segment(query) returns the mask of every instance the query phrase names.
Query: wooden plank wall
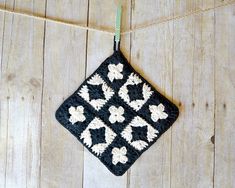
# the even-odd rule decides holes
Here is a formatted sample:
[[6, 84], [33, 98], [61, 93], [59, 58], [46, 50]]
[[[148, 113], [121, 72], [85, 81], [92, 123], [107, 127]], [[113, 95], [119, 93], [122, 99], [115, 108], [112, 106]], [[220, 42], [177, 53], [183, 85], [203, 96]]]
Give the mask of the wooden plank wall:
[[[84, 30], [72, 27], [7, 13], [0, 13], [0, 74], [1, 78], [0, 129], [0, 188], [17, 188], [32, 187], [55, 188], [59, 187], [94, 188], [150, 188], [154, 187], [165, 188], [235, 188], [235, 131], [234, 127], [235, 101], [235, 0], [151, 0], [147, 2], [143, 0], [128, 0], [123, 3], [123, 12], [122, 29], [126, 30], [157, 21], [160, 23], [133, 33], [122, 36], [121, 49], [134, 68], [139, 72], [162, 93], [175, 102], [180, 107], [180, 116], [176, 123], [147, 151], [136, 162], [127, 173], [120, 177], [114, 176], [67, 131], [55, 120], [54, 114], [59, 104], [75, 90], [100, 64], [107, 56], [111, 55], [113, 48], [113, 36], [105, 33]], [[68, 21], [86, 26], [97, 27], [110, 30], [114, 29], [115, 11], [114, 1], [102, 0], [0, 0], [0, 7]]]

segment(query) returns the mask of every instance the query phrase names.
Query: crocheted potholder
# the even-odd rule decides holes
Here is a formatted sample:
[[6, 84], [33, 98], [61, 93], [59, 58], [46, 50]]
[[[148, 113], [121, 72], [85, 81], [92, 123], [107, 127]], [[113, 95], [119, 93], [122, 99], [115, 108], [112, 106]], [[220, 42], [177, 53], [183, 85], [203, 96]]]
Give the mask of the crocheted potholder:
[[137, 159], [145, 151], [171, 126], [178, 116], [178, 108], [172, 103], [158, 92], [139, 74], [133, 69], [119, 50], [118, 50], [105, 60], [92, 75], [85, 80], [82, 84], [59, 108], [56, 113], [57, 120], [67, 129], [93, 154], [115, 175], [123, 175], [128, 169]]

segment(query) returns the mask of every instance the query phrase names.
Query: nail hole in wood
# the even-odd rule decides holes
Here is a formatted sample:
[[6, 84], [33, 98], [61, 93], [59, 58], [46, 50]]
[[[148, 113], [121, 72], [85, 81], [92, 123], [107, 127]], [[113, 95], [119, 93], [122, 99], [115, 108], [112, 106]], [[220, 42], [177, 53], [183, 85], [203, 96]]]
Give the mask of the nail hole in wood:
[[224, 102], [223, 107], [225, 110], [226, 108], [226, 104]]
[[206, 108], [210, 107], [209, 106], [208, 102], [206, 102]]
[[35, 87], [35, 88], [40, 87], [40, 83], [37, 79], [33, 78], [31, 78], [29, 82], [30, 82], [31, 85]]
[[193, 101], [192, 103], [192, 107], [195, 107], [195, 103]]
[[214, 134], [211, 138], [211, 141], [214, 145], [215, 141], [215, 137]]
[[178, 105], [179, 105], [180, 108], [182, 105], [182, 103], [180, 101]]
[[12, 73], [8, 75], [7, 78], [8, 81], [12, 81], [16, 76], [16, 75]]
[[140, 52], [138, 50], [137, 55], [137, 59], [140, 59]]

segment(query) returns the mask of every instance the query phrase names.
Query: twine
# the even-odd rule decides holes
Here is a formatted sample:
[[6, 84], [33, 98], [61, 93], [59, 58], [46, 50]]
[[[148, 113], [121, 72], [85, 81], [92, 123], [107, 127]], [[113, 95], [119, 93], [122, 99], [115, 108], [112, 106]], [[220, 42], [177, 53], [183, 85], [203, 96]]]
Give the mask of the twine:
[[[69, 21], [65, 20], [62, 20], [55, 18], [46, 17], [32, 13], [29, 13], [16, 10], [12, 10], [8, 8], [6, 8], [0, 7], [0, 12], [7, 13], [20, 16], [31, 18], [38, 20], [55, 23], [67, 26], [73, 27], [90, 31], [94, 31], [111, 35], [114, 35], [115, 33], [114, 29], [113, 31], [106, 29], [101, 29], [97, 27], [92, 27], [86, 26]], [[234, 4], [235, 2], [235, 1], [230, 1], [230, 2], [219, 5], [209, 8], [203, 9], [199, 9], [195, 11], [187, 13], [187, 14], [176, 16], [172, 16], [168, 18], [166, 18], [160, 19], [150, 23], [135, 27], [136, 28], [131, 29], [121, 32], [121, 35], [129, 34], [138, 31], [145, 29], [149, 27], [171, 21], [180, 19], [188, 16], [206, 12], [212, 10]]]

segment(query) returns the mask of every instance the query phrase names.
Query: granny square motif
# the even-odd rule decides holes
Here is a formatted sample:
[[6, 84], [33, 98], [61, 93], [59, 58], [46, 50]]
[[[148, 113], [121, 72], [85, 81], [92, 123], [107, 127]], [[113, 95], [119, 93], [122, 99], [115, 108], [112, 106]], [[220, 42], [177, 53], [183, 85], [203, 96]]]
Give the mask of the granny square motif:
[[123, 175], [128, 169], [137, 159], [147, 149], [171, 126], [178, 116], [179, 112], [177, 107], [157, 91], [139, 74], [132, 68], [120, 51], [115, 51], [113, 55], [107, 58], [91, 76], [85, 80], [79, 88], [60, 106], [56, 112], [56, 119], [67, 129], [93, 154], [115, 175]]

